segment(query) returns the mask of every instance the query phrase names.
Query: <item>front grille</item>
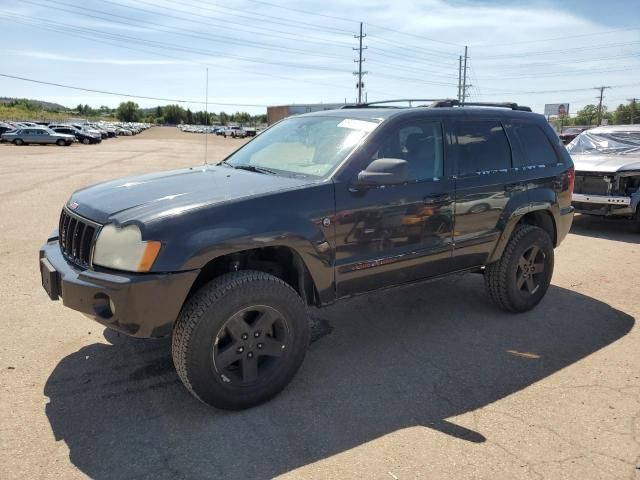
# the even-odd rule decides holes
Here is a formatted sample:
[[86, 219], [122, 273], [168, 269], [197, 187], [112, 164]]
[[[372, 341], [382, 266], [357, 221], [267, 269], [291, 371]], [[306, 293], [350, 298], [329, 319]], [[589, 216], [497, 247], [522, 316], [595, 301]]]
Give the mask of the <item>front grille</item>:
[[59, 242], [62, 253], [68, 260], [79, 266], [86, 268], [91, 265], [91, 257], [94, 240], [98, 225], [83, 218], [71, 213], [63, 208], [60, 218], [59, 229]]
[[610, 195], [610, 183], [606, 181], [603, 176], [576, 175], [574, 193], [588, 194], [593, 195]]

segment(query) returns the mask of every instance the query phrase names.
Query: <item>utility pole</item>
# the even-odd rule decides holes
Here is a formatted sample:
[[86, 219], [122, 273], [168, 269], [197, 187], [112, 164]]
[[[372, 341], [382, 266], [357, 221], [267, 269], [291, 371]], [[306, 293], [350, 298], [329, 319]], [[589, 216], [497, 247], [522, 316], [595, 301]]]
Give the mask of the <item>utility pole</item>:
[[457, 98], [459, 102], [461, 99], [462, 78], [462, 56], [459, 56], [459, 60], [458, 89], [458, 93]]
[[466, 80], [467, 68], [468, 52], [468, 48], [469, 47], [465, 46], [464, 61], [463, 72], [462, 93], [462, 100], [461, 98], [462, 103], [465, 103], [466, 97], [466, 91], [467, 87]]
[[630, 103], [630, 123], [634, 125], [635, 114], [636, 102], [639, 100], [636, 98], [630, 98], [632, 99], [627, 99]]
[[606, 86], [602, 86], [600, 87], [594, 87], [595, 89], [599, 89], [600, 91], [599, 99], [598, 112], [598, 126], [602, 125], [601, 124], [602, 118], [602, 106], [604, 90], [612, 87]]
[[353, 37], [359, 40], [359, 47], [352, 50], [358, 50], [359, 58], [353, 62], [358, 63], [358, 72], [353, 72], [354, 75], [357, 75], [358, 79], [357, 87], [358, 89], [358, 104], [362, 104], [362, 89], [364, 86], [362, 79], [363, 75], [366, 75], [368, 72], [362, 70], [362, 64], [365, 60], [362, 56], [363, 50], [367, 50], [367, 47], [363, 47], [362, 42], [363, 38], [365, 38], [366, 34], [363, 35], [363, 24], [364, 23], [360, 22], [360, 34]]

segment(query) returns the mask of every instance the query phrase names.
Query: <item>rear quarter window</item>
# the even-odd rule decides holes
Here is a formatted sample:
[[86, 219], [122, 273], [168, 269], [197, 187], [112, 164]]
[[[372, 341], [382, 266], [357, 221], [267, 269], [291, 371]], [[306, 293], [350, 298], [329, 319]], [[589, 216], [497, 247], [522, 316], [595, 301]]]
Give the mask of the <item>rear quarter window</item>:
[[539, 126], [534, 124], [521, 122], [512, 122], [509, 128], [510, 133], [512, 133], [514, 138], [519, 144], [522, 150], [522, 155], [519, 155], [514, 158], [514, 167], [549, 165], [556, 164], [559, 160], [549, 138]]
[[453, 134], [450, 138], [451, 145], [456, 161], [458, 174], [467, 174], [508, 169], [511, 168], [511, 149], [504, 130], [500, 122], [492, 120], [470, 120], [453, 122]]

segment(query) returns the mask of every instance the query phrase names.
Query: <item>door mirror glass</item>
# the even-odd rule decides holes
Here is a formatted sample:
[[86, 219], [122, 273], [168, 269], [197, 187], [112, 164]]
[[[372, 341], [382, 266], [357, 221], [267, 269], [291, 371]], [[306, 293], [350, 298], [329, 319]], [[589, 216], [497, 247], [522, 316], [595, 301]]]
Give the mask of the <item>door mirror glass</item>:
[[367, 168], [358, 174], [357, 184], [370, 186], [391, 185], [405, 183], [409, 180], [409, 172], [408, 163], [406, 160], [394, 158], [383, 158], [372, 161]]

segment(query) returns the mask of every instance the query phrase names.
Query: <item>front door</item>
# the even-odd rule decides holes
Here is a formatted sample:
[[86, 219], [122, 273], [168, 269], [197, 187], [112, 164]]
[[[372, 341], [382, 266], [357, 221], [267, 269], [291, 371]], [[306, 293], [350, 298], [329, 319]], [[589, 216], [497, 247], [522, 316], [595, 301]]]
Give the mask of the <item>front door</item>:
[[400, 158], [408, 161], [410, 178], [407, 183], [369, 188], [355, 187], [349, 182], [336, 182], [336, 277], [338, 297], [345, 296], [438, 275], [451, 269], [452, 246], [454, 182], [443, 175], [444, 164], [442, 124], [427, 118], [408, 121], [390, 129], [388, 133], [384, 133], [369, 151], [374, 153], [365, 159], [364, 166], [377, 158]]

